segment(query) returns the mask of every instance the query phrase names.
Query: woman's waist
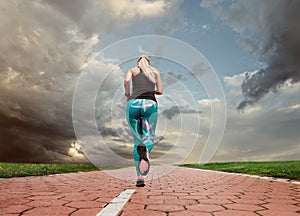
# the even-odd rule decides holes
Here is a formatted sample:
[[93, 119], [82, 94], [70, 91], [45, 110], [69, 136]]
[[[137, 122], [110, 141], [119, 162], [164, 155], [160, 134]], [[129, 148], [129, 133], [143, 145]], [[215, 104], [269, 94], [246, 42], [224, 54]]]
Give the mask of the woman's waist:
[[131, 99], [147, 99], [152, 100], [156, 102], [157, 102], [156, 99], [154, 92], [155, 91], [151, 91], [152, 92], [135, 93], [137, 94], [133, 93], [130, 98]]

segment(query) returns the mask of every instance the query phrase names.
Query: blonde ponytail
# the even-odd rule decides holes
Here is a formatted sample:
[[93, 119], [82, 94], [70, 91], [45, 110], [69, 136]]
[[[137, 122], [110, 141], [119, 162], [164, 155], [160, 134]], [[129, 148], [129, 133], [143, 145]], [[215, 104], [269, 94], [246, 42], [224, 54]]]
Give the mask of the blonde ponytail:
[[137, 60], [137, 65], [142, 71], [145, 75], [151, 82], [156, 83], [156, 78], [159, 73], [158, 70], [150, 65], [150, 61], [148, 57], [143, 55], [144, 56], [139, 57], [138, 62]]

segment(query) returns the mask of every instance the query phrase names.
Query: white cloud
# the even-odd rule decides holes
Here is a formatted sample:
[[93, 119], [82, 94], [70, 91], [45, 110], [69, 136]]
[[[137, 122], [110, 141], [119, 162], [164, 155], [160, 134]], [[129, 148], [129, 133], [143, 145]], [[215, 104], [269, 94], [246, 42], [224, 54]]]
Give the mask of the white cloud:
[[300, 110], [300, 104], [295, 104], [290, 106], [284, 107], [282, 107], [278, 108], [278, 111], [285, 112], [292, 112], [298, 110]]
[[[166, 0], [151, 1], [141, 0], [134, 0], [130, 1], [122, 0], [111, 0], [107, 1], [97, 0], [87, 0], [83, 1], [79, 0], [65, 1], [61, 1], [45, 0], [48, 4], [56, 8], [70, 20], [75, 23], [80, 31], [88, 35], [91, 35], [95, 32], [108, 34], [117, 32], [119, 33], [136, 31], [139, 27], [143, 27], [143, 30], [147, 25], [147, 30], [152, 29], [156, 30], [158, 29], [163, 30], [163, 28], [168, 31], [178, 27], [182, 14], [180, 13], [179, 6], [181, 4], [181, 0], [172, 1]], [[155, 24], [155, 19], [159, 19], [161, 20]]]
[[138, 49], [140, 53], [145, 54], [149, 54], [149, 52], [141, 48], [143, 47], [139, 46]]
[[171, 4], [166, 1], [162, 0], [153, 1], [135, 0], [130, 1], [124, 0], [111, 0], [107, 2], [104, 2], [107, 4], [102, 4], [101, 3], [102, 9], [104, 5], [108, 7], [115, 18], [121, 18], [127, 20], [131, 19], [130, 20], [138, 18], [153, 17], [158, 17], [165, 13], [171, 5]]
[[245, 73], [239, 73], [241, 74], [237, 74], [232, 76], [225, 76], [223, 79], [226, 85], [228, 85], [230, 87], [239, 87], [240, 89], [241, 85], [241, 84], [245, 77]]
[[197, 101], [199, 105], [199, 106], [201, 110], [204, 106], [206, 108], [211, 106], [212, 103], [217, 105], [217, 104], [222, 102], [221, 100], [217, 98], [212, 98], [214, 99], [202, 99]]
[[202, 29], [205, 30], [209, 30], [210, 29], [210, 25], [208, 24], [204, 24], [203, 26], [202, 24]]
[[[236, 89], [241, 85], [245, 72], [231, 77], [229, 76], [224, 78], [224, 81], [227, 86], [226, 92], [227, 104], [227, 123], [225, 133], [219, 149], [213, 159], [215, 161], [230, 161], [265, 160], [295, 160], [299, 159], [299, 135], [297, 129], [300, 125], [300, 105], [299, 100], [300, 84], [287, 81], [283, 84], [281, 88], [275, 92], [269, 92], [264, 99], [253, 105], [247, 107], [242, 111], [236, 109], [236, 101], [242, 97], [241, 93], [236, 95], [231, 89]], [[207, 104], [208, 101], [203, 100], [202, 105]]]

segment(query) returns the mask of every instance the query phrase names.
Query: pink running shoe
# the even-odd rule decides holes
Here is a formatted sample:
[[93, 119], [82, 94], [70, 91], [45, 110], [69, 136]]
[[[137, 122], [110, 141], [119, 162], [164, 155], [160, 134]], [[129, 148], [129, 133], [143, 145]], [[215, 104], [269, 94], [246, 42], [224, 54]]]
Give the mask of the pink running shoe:
[[150, 169], [149, 153], [146, 147], [143, 143], [142, 143], [137, 146], [137, 151], [140, 158], [139, 164], [138, 166], [139, 172], [140, 172], [142, 176], [146, 176], [148, 173]]

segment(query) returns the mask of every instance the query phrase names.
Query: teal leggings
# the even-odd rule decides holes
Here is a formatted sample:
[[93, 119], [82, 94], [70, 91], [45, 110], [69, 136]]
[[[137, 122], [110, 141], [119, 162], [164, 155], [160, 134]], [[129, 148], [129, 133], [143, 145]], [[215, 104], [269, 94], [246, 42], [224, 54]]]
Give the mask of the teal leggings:
[[152, 149], [154, 144], [154, 138], [158, 115], [157, 112], [158, 107], [156, 102], [152, 100], [148, 99], [132, 99], [128, 101], [126, 111], [126, 115], [128, 123], [131, 128], [134, 139], [134, 146], [133, 153], [137, 174], [139, 176], [142, 174], [138, 170], [138, 166], [140, 158], [137, 152], [137, 147], [141, 142], [145, 145], [150, 153]]

